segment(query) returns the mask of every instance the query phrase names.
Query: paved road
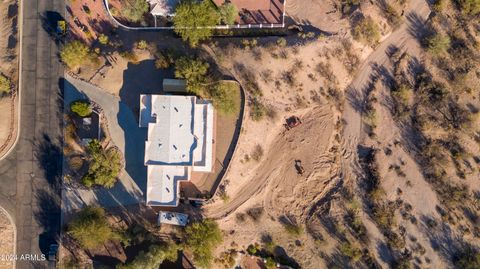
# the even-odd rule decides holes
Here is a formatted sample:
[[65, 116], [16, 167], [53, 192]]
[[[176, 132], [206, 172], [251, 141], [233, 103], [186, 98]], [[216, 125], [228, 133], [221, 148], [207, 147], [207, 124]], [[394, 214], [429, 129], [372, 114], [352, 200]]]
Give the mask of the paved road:
[[[56, 45], [42, 27], [40, 13], [55, 10], [64, 15], [65, 5], [63, 0], [23, 0], [24, 13], [23, 18], [23, 44], [21, 50], [23, 54], [22, 65], [23, 69], [21, 75], [23, 83], [22, 87], [21, 114], [20, 123], [21, 127], [19, 140], [13, 151], [5, 159], [0, 162], [0, 203], [11, 215], [15, 222], [17, 230], [17, 256], [28, 254], [39, 255], [46, 252], [51, 241], [59, 231], [60, 215], [58, 180], [61, 172], [61, 126], [59, 93], [60, 77], [64, 73], [58, 61]], [[47, 261], [38, 261], [18, 260], [16, 268], [47, 268]]]

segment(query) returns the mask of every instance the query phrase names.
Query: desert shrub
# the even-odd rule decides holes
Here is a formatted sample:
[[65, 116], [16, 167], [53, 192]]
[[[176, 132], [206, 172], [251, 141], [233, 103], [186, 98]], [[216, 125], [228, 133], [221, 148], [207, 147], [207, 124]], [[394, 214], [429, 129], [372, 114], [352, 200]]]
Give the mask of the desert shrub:
[[263, 215], [264, 211], [262, 207], [254, 207], [256, 208], [251, 208], [246, 211], [247, 215], [254, 221], [258, 221], [261, 217]]
[[142, 40], [138, 41], [136, 45], [137, 49], [144, 50], [148, 48], [148, 42], [145, 40]]
[[353, 35], [354, 39], [363, 43], [370, 46], [373, 46], [377, 44], [380, 38], [380, 32], [378, 26], [373, 20], [372, 18], [368, 17], [364, 18], [362, 18], [353, 28]]
[[66, 64], [69, 69], [75, 69], [79, 67], [88, 63], [91, 63], [95, 61], [95, 54], [91, 52], [89, 47], [84, 43], [75, 39], [74, 41], [69, 42], [64, 45], [60, 52], [60, 57], [62, 61]]
[[219, 8], [219, 12], [221, 23], [228, 25], [230, 25], [234, 24], [236, 19], [238, 15], [238, 10], [235, 5], [229, 2], [224, 2]]
[[205, 96], [203, 85], [206, 81], [205, 75], [207, 74], [209, 68], [209, 64], [201, 60], [185, 56], [180, 58], [175, 65], [175, 78], [182, 78], [186, 80], [186, 84], [187, 90], [191, 93], [201, 96]]
[[105, 45], [107, 45], [109, 41], [109, 37], [108, 36], [104, 34], [100, 34], [98, 38], [98, 42], [99, 40], [100, 44]]
[[73, 113], [80, 117], [87, 117], [91, 115], [92, 113], [92, 107], [89, 101], [85, 100], [79, 100], [72, 102], [70, 105], [70, 109], [72, 112]]
[[233, 114], [239, 110], [239, 105], [237, 101], [239, 93], [239, 85], [236, 83], [223, 82], [219, 82], [214, 86], [209, 88], [209, 94], [213, 101], [213, 105], [221, 112], [225, 114]]
[[461, 8], [462, 13], [473, 16], [480, 14], [480, 0], [456, 0], [459, 4]]
[[193, 259], [196, 265], [201, 266], [199, 267], [209, 268], [213, 259], [213, 251], [216, 246], [223, 240], [221, 231], [215, 221], [210, 219], [206, 219], [201, 222], [196, 222], [191, 224], [185, 228], [185, 247], [193, 253]]
[[359, 261], [362, 256], [362, 251], [358, 248], [352, 245], [351, 243], [347, 242], [341, 245], [339, 249], [341, 253], [345, 256], [349, 258], [354, 262], [355, 262]]
[[247, 248], [247, 253], [249, 253], [251, 255], [255, 255], [258, 251], [257, 247], [254, 245], [249, 245]]
[[433, 10], [437, 12], [442, 12], [445, 8], [447, 0], [435, 0], [433, 4], [432, 5]]
[[264, 151], [261, 145], [260, 144], [256, 144], [251, 154], [251, 158], [256, 161], [260, 161], [264, 154]]
[[230, 250], [229, 250], [222, 252], [216, 260], [216, 263], [222, 264], [224, 268], [234, 268], [236, 260], [236, 259], [238, 255], [237, 251], [236, 251], [232, 249]]
[[179, 247], [173, 244], [169, 245], [158, 245], [156, 244], [149, 247], [148, 251], [142, 251], [136, 256], [134, 260], [126, 264], [117, 265], [116, 268], [119, 269], [134, 269], [138, 268], [147, 269], [158, 269], [163, 262], [167, 260], [173, 262], [177, 260], [178, 251]]
[[342, 0], [341, 3], [341, 11], [343, 15], [347, 15], [351, 13], [354, 9], [354, 8], [360, 4], [360, 0]]
[[252, 100], [251, 99], [250, 106], [251, 106], [250, 117], [255, 121], [259, 121], [263, 119], [266, 116], [267, 112], [267, 107], [257, 99], [256, 98]]
[[293, 223], [282, 223], [283, 228], [284, 228], [287, 233], [293, 236], [298, 236], [302, 234], [303, 232], [303, 231], [302, 227], [297, 224]]
[[10, 79], [6, 76], [2, 74], [0, 74], [0, 93], [9, 93], [11, 89], [11, 83]]
[[401, 18], [400, 14], [397, 12], [393, 6], [385, 1], [379, 1], [382, 3], [381, 6], [382, 11], [384, 16], [387, 20], [387, 22], [392, 26], [396, 26], [400, 24]]
[[98, 247], [110, 240], [120, 239], [120, 235], [110, 227], [107, 221], [104, 209], [97, 207], [86, 207], [80, 211], [74, 219], [68, 224], [68, 234], [72, 236], [83, 248], [89, 249]]
[[467, 247], [464, 249], [454, 257], [454, 263], [457, 268], [468, 269], [475, 269], [480, 268], [480, 253], [475, 249], [471, 247]]
[[427, 49], [428, 52], [434, 56], [440, 56], [445, 55], [450, 47], [451, 43], [449, 36], [437, 33], [435, 34], [430, 36], [426, 38], [425, 42]]
[[92, 187], [94, 185], [98, 185], [102, 186], [106, 188], [111, 188], [116, 182], [121, 169], [121, 155], [116, 149], [112, 148], [107, 150], [103, 148], [97, 140], [92, 140], [88, 145], [87, 150], [89, 154], [89, 168], [87, 173], [83, 176], [82, 181], [83, 184], [88, 187]]
[[221, 19], [212, 2], [208, 1], [204, 1], [198, 2], [189, 0], [191, 1], [182, 1], [177, 5], [174, 18], [173, 17], [174, 31], [181, 36], [182, 40], [189, 43], [191, 47], [196, 47], [198, 43], [211, 37], [213, 33], [213, 29], [208, 27], [217, 25], [220, 23]]
[[394, 213], [395, 212], [393, 208], [388, 205], [378, 205], [374, 207], [373, 212], [373, 219], [380, 228], [380, 229], [385, 230], [389, 230], [395, 224]]
[[144, 16], [149, 10], [149, 5], [147, 1], [145, 0], [124, 0], [126, 1], [122, 1], [123, 5], [121, 11], [121, 15], [127, 19], [132, 22], [139, 22], [144, 20]]
[[287, 45], [287, 40], [284, 38], [278, 38], [276, 42], [279, 47], [286, 47]]

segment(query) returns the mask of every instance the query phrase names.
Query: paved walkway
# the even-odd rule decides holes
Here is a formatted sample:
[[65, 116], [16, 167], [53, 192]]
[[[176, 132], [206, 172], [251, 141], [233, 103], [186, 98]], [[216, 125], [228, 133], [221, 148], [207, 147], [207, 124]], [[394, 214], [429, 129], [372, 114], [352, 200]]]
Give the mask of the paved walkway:
[[93, 190], [63, 189], [63, 202], [62, 207], [64, 211], [80, 208], [86, 205], [96, 204], [105, 207], [110, 207], [134, 204], [144, 202], [144, 195], [146, 187], [146, 166], [144, 166], [144, 144], [147, 136], [146, 129], [138, 127], [137, 120], [131, 110], [126, 104], [122, 103], [118, 97], [112, 95], [101, 89], [83, 81], [72, 78], [67, 76], [65, 83], [64, 98], [64, 103], [66, 108], [74, 100], [87, 98], [95, 102], [102, 107], [108, 122], [109, 130], [113, 143], [124, 153], [126, 165], [119, 180], [112, 189], [106, 189], [100, 188]]

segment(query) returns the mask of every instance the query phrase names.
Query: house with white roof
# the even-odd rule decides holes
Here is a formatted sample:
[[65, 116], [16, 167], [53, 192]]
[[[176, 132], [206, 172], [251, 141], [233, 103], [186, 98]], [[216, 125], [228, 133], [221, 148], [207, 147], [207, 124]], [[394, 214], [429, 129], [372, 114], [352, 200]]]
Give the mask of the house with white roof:
[[149, 95], [141, 95], [140, 102], [139, 125], [143, 128], [148, 128], [148, 137], [145, 143], [145, 157], [144, 162], [147, 167], [147, 183], [146, 204], [152, 206], [178, 206], [180, 182], [190, 180], [191, 172], [212, 172], [214, 111], [212, 103], [208, 101], [200, 100], [193, 96]]

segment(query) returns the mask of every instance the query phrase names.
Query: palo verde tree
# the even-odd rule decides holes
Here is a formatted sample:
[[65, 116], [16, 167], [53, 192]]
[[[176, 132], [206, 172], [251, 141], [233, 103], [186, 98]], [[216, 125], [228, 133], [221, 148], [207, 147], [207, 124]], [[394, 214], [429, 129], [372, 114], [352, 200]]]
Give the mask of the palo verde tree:
[[65, 44], [65, 46], [61, 49], [60, 56], [62, 61], [66, 64], [69, 69], [75, 69], [85, 64], [90, 63], [94, 61], [95, 55], [91, 52], [89, 47], [84, 43], [78, 40], [76, 40]]
[[220, 23], [220, 16], [215, 7], [211, 1], [202, 1], [200, 2], [192, 0], [184, 0], [176, 7], [175, 14], [173, 21], [174, 27], [174, 31], [181, 36], [182, 40], [189, 43], [191, 47], [196, 47], [198, 43], [211, 37], [214, 29], [212, 28]]
[[72, 112], [80, 117], [87, 117], [91, 115], [92, 111], [92, 107], [89, 101], [85, 100], [79, 100], [72, 102], [70, 105], [70, 109]]
[[92, 140], [88, 145], [87, 150], [89, 154], [89, 168], [87, 173], [83, 176], [82, 181], [83, 184], [88, 187], [92, 187], [94, 185], [98, 185], [102, 186], [106, 188], [111, 188], [116, 182], [121, 169], [121, 155], [116, 149], [112, 148], [107, 150], [102, 147], [98, 140]]
[[192, 93], [202, 96], [206, 95], [204, 94], [202, 85], [206, 82], [205, 76], [208, 72], [209, 64], [199, 59], [188, 57], [182, 57], [178, 59], [175, 65], [175, 76], [178, 78], [182, 78], [186, 80], [187, 90]]
[[213, 252], [216, 246], [221, 243], [223, 239], [221, 231], [215, 221], [210, 219], [206, 219], [201, 222], [197, 222], [193, 223], [186, 227], [184, 236], [185, 244], [185, 248], [193, 254], [193, 259], [196, 264], [201, 267], [205, 268], [209, 268], [211, 263], [213, 259]]
[[162, 263], [166, 260], [173, 262], [177, 260], [178, 249], [179, 250], [178, 246], [174, 244], [168, 245], [158, 245], [156, 244], [149, 247], [148, 251], [142, 251], [136, 256], [134, 260], [129, 263], [116, 266], [117, 269], [135, 269], [139, 268], [146, 269], [158, 269]]
[[127, 19], [132, 22], [139, 22], [144, 20], [144, 16], [149, 10], [149, 5], [146, 0], [125, 0], [127, 1], [123, 1], [124, 5], [122, 8], [121, 14]]
[[106, 243], [107, 241], [121, 238], [120, 234], [109, 226], [106, 217], [104, 209], [99, 207], [86, 207], [80, 211], [76, 217], [69, 223], [67, 231], [82, 247], [90, 249], [98, 247]]

